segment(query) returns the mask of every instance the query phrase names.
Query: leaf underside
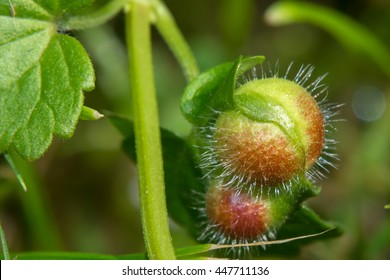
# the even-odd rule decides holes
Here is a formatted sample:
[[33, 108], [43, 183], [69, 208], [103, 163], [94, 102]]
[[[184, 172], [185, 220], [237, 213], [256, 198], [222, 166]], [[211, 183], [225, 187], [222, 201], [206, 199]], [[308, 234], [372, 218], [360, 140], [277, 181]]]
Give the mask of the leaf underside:
[[57, 24], [62, 13], [66, 13], [71, 5], [65, 1], [0, 0], [0, 124], [0, 154], [12, 147], [25, 159], [32, 160], [39, 158], [48, 148], [54, 135], [65, 138], [71, 137], [75, 129], [83, 104], [83, 90], [93, 90], [95, 77], [91, 62], [82, 45], [74, 38], [56, 31], [61, 28]]

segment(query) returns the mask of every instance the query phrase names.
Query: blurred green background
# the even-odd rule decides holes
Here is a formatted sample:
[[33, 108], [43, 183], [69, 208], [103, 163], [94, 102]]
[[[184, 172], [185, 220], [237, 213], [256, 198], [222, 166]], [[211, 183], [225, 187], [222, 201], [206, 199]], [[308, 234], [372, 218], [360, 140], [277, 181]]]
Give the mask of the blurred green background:
[[[268, 7], [278, 1], [233, 0], [165, 0], [168, 6], [193, 51], [202, 71], [242, 55], [265, 55], [270, 66], [278, 63], [281, 74], [293, 60], [296, 69], [303, 64], [315, 65], [314, 77], [329, 73], [324, 82], [329, 86], [328, 101], [345, 104], [338, 118], [346, 120], [335, 125], [339, 131], [333, 135], [338, 142], [339, 167], [328, 174], [327, 178], [319, 182], [323, 193], [307, 202], [323, 218], [337, 223], [346, 231], [341, 237], [314, 243], [303, 248], [298, 259], [390, 259], [390, 211], [383, 208], [390, 203], [390, 97], [390, 77], [368, 56], [347, 48], [323, 29], [307, 23], [300, 23], [277, 27], [266, 23], [264, 14]], [[11, 169], [4, 159], [0, 157], [0, 218], [11, 252], [57, 250], [120, 254], [144, 251], [136, 185], [136, 168], [121, 150], [122, 137], [106, 118], [95, 122], [80, 122], [74, 136], [69, 140], [56, 139], [44, 157], [33, 163], [19, 163], [30, 191], [23, 193]], [[123, 14], [118, 16], [105, 25], [73, 34], [84, 44], [95, 66], [97, 81], [96, 90], [86, 94], [86, 105], [101, 110], [107, 110], [131, 115]], [[186, 83], [180, 68], [159, 34], [153, 30], [153, 49], [156, 85], [160, 108], [161, 126], [183, 136], [189, 133], [190, 125], [181, 115], [179, 108], [180, 98]], [[390, 51], [390, 2], [386, 0], [317, 0], [312, 2], [341, 12], [367, 28]], [[172, 222], [173, 239], [176, 246], [195, 244], [183, 230]]]

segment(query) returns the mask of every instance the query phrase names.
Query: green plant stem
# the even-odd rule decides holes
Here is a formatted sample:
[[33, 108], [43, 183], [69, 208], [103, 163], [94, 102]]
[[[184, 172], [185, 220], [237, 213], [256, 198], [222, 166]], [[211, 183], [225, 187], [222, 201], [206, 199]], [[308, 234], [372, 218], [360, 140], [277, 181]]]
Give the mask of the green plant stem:
[[129, 64], [135, 131], [138, 172], [139, 191], [141, 207], [141, 217], [144, 234], [145, 244], [149, 259], [175, 259], [175, 255], [168, 224], [168, 219], [165, 194], [162, 154], [157, 106], [155, 92], [152, 62], [150, 28], [150, 19], [151, 7], [149, 2], [145, 1], [131, 1], [126, 10], [126, 36], [129, 54]]
[[77, 30], [89, 28], [100, 25], [104, 23], [113, 17], [122, 9], [124, 5], [127, 0], [111, 0], [105, 5], [99, 9], [87, 15], [70, 17], [62, 20], [59, 23], [60, 28], [64, 30]]
[[182, 35], [175, 22], [171, 14], [162, 1], [158, 0], [152, 0], [153, 7], [155, 16], [155, 24], [157, 28], [160, 33], [175, 56], [182, 68], [185, 74], [186, 79], [190, 81], [199, 75], [199, 70], [195, 59], [186, 41]]

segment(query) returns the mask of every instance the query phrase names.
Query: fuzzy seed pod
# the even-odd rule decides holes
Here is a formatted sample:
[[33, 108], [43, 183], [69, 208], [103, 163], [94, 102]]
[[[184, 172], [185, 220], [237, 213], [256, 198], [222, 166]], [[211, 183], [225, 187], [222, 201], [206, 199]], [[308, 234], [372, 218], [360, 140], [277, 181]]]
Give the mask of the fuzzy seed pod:
[[[302, 87], [295, 83], [288, 80], [276, 78], [269, 78], [249, 82], [240, 87], [234, 94], [244, 103], [247, 96], [254, 96], [253, 101], [260, 100], [256, 110], [261, 111], [261, 114], [254, 114], [246, 107], [233, 111], [222, 112], [217, 119], [213, 137], [216, 154], [222, 168], [229, 174], [234, 174], [248, 183], [252, 182], [260, 186], [274, 186], [290, 179], [295, 175], [302, 174], [314, 164], [320, 155], [324, 142], [324, 122], [321, 111], [314, 98]], [[256, 106], [253, 102], [250, 106]]]
[[[330, 136], [333, 130], [332, 122], [339, 105], [325, 103], [326, 87], [322, 85], [323, 76], [309, 82], [314, 67], [303, 66], [299, 69], [295, 77], [289, 80], [288, 75], [291, 65], [284, 76], [278, 78], [278, 70], [262, 71], [260, 79], [255, 74], [254, 66], [263, 63], [264, 57], [241, 57], [237, 61], [217, 66], [202, 74], [188, 86], [182, 100], [182, 112], [194, 126], [193, 141], [196, 155], [205, 185], [204, 195], [200, 215], [204, 221], [199, 240], [219, 244], [244, 244], [274, 239], [278, 231], [290, 216], [299, 208], [301, 203], [310, 197], [318, 195], [319, 191], [312, 183], [318, 178], [323, 177], [323, 171], [328, 172], [327, 166], [335, 167], [331, 159], [337, 159], [334, 149], [335, 142]], [[248, 79], [247, 74], [250, 69], [254, 75]]]
[[214, 187], [211, 187], [206, 196], [206, 212], [210, 222], [216, 226], [220, 232], [222, 232], [230, 238], [242, 238], [253, 239], [266, 233], [269, 220], [269, 206], [267, 202], [263, 200], [254, 200], [249, 196], [243, 193], [236, 193], [230, 189]]
[[204, 207], [202, 209], [202, 214], [205, 220], [204, 226], [200, 239], [209, 242], [221, 244], [246, 244], [256, 242], [264, 241], [275, 238], [276, 232], [285, 221], [294, 208], [294, 204], [298, 202], [297, 198], [283, 192], [279, 195], [271, 194], [264, 194], [249, 192], [246, 190], [237, 191], [214, 183], [209, 188], [205, 195]]

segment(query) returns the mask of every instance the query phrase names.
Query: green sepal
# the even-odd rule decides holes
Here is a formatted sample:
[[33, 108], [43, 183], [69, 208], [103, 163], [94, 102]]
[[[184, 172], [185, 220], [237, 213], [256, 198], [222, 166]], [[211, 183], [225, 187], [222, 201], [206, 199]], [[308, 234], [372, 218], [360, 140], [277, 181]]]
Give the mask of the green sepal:
[[232, 63], [227, 63], [215, 67], [199, 75], [199, 76], [189, 83], [185, 90], [181, 100], [181, 109], [184, 115], [191, 123], [200, 125], [207, 122], [206, 114], [210, 114], [210, 108], [212, 108], [210, 105], [212, 101], [213, 96], [224, 81], [229, 72], [232, 68], [234, 64]]
[[[195, 207], [194, 200], [194, 196], [199, 195], [203, 192], [203, 186], [200, 180], [201, 176], [199, 169], [197, 169], [193, 158], [191, 149], [186, 141], [167, 130], [161, 128], [161, 138], [163, 153], [164, 168], [166, 191], [166, 196], [168, 212], [175, 222], [187, 229], [194, 237], [198, 234], [199, 214]], [[136, 163], [135, 137], [134, 134], [134, 125], [132, 121], [124, 117], [108, 113], [107, 116], [113, 124], [122, 134], [125, 138], [122, 146], [126, 154]]]
[[236, 108], [235, 107], [234, 96], [234, 92], [237, 86], [237, 81], [243, 74], [257, 65], [262, 63], [265, 59], [265, 56], [260, 56], [246, 57], [240, 56], [235, 62], [224, 81], [220, 86], [217, 91], [213, 99], [213, 109], [219, 111], [224, 111]]
[[83, 106], [82, 109], [81, 113], [79, 117], [80, 121], [81, 120], [93, 121], [98, 120], [105, 116], [96, 110], [86, 106]]
[[255, 56], [253, 57], [240, 57], [234, 62], [223, 64], [215, 67], [203, 73], [193, 80], [186, 88], [181, 101], [181, 109], [186, 118], [193, 124], [201, 126], [206, 124], [216, 111], [223, 111], [235, 108], [233, 97], [233, 94], [237, 85], [237, 81], [246, 71], [263, 62], [265, 58], [262, 56]]

